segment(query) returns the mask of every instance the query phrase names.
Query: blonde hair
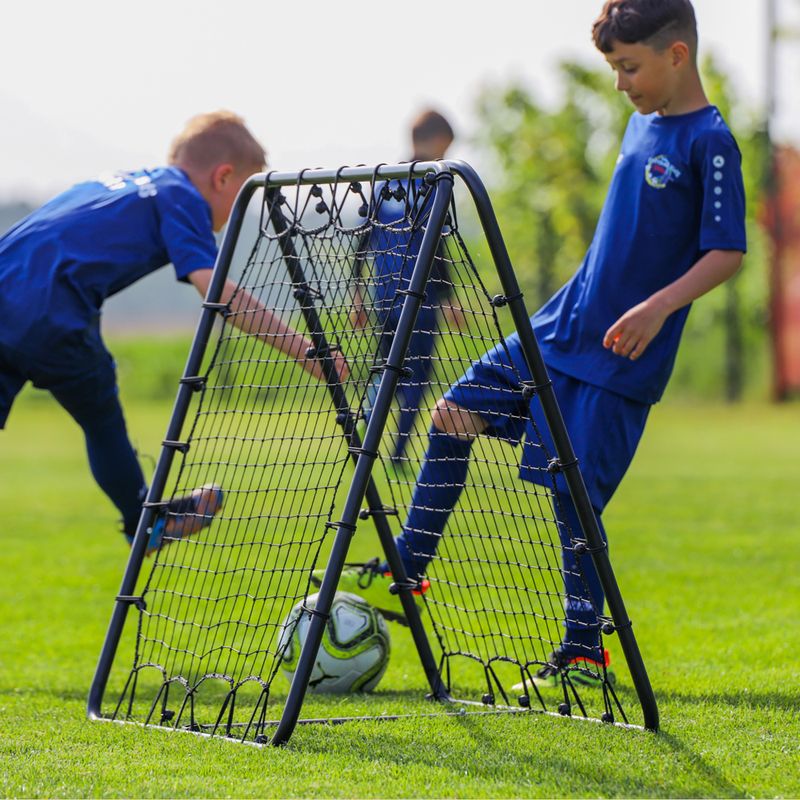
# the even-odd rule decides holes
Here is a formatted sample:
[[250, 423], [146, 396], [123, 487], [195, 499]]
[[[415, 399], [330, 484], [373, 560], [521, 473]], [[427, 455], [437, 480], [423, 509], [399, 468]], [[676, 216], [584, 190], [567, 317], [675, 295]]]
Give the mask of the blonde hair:
[[239, 171], [257, 171], [266, 164], [266, 154], [263, 147], [248, 130], [242, 117], [225, 110], [220, 110], [196, 115], [189, 120], [181, 133], [173, 140], [169, 152], [169, 163], [173, 165], [180, 164], [199, 169], [206, 169], [224, 163], [229, 163]]

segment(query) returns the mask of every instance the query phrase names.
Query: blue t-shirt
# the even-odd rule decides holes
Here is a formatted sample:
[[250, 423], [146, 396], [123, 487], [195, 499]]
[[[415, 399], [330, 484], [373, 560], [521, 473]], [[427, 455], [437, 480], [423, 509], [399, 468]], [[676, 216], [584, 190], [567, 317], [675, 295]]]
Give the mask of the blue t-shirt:
[[0, 237], [0, 341], [23, 350], [51, 340], [56, 336], [89, 327], [97, 322], [103, 300], [171, 261], [178, 279], [184, 281], [191, 272], [214, 265], [216, 250], [210, 207], [183, 171], [173, 166], [149, 170], [121, 173], [76, 185], [48, 202]]
[[633, 114], [629, 122], [601, 216], [585, 259], [572, 279], [531, 318], [547, 365], [582, 381], [607, 389], [637, 401], [650, 404], [660, 400], [672, 370], [689, 307], [674, 312], [640, 358], [635, 361], [616, 355], [601, 345], [605, 333], [625, 312], [686, 273], [704, 254], [713, 249], [746, 251], [745, 204], [739, 148], [717, 108], [710, 106], [684, 115], [670, 116]]

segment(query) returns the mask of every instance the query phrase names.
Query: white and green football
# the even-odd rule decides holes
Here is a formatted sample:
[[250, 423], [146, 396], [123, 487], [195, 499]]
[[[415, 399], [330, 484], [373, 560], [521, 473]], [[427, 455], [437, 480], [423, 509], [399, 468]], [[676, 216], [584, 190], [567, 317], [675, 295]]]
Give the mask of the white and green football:
[[[308, 687], [317, 692], [345, 694], [345, 693], [370, 691], [376, 687], [387, 668], [390, 654], [390, 636], [385, 620], [379, 612], [358, 595], [339, 591], [334, 598]], [[292, 680], [309, 627], [312, 616], [302, 608], [315, 609], [318, 595], [314, 594], [294, 606], [283, 623], [278, 640], [278, 652], [282, 653], [281, 670], [288, 680]]]

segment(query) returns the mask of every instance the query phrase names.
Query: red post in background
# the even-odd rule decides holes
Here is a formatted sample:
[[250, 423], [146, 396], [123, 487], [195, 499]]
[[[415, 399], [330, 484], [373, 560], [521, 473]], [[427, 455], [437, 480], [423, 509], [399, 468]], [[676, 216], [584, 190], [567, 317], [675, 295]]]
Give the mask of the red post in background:
[[800, 151], [790, 146], [776, 146], [773, 152], [772, 186], [766, 209], [766, 221], [772, 241], [772, 261], [770, 279], [770, 310], [773, 350], [773, 394], [776, 400], [783, 400], [795, 393], [800, 394]]

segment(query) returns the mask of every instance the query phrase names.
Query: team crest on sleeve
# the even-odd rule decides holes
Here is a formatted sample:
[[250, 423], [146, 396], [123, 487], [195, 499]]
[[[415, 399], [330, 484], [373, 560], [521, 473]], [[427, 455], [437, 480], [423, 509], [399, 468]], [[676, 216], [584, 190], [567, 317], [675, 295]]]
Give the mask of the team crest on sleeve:
[[670, 161], [668, 157], [664, 155], [657, 155], [648, 159], [645, 168], [645, 179], [648, 185], [657, 189], [662, 189], [666, 187], [669, 182], [680, 177], [681, 173]]

